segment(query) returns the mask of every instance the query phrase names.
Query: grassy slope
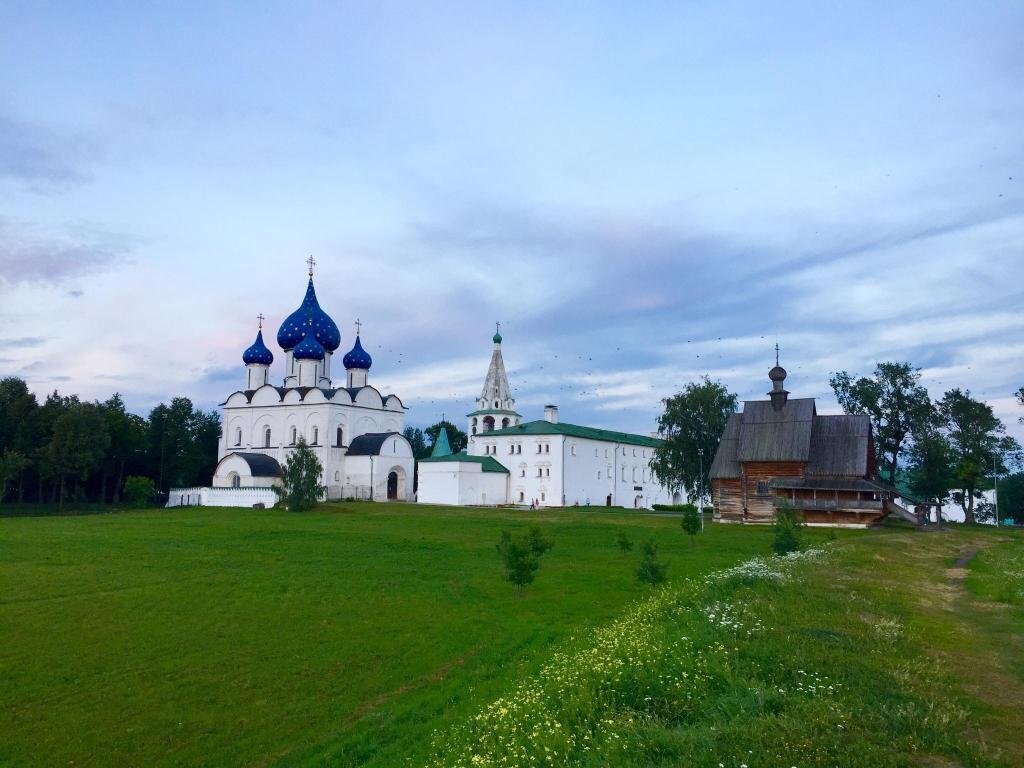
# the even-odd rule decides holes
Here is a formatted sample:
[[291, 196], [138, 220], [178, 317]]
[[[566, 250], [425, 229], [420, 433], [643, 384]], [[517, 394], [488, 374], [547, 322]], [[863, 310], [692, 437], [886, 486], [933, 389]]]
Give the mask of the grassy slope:
[[[511, 765], [538, 765], [554, 754], [554, 764], [584, 766], [870, 766], [1017, 766], [1024, 763], [1024, 545], [1022, 535], [973, 529], [930, 534], [884, 529], [834, 545], [823, 562], [790, 565], [791, 577], [782, 584], [763, 578], [679, 585], [627, 613], [625, 618], [570, 642], [540, 675], [523, 678], [512, 693], [439, 735], [434, 766], [498, 766], [511, 754]], [[975, 570], [950, 566], [976, 550]]]
[[[719, 526], [690, 546], [675, 519], [584, 512], [518, 513], [376, 505], [329, 506], [309, 515], [208, 509], [76, 517], [0, 519], [0, 712], [0, 765], [108, 765], [395, 764], [422, 751], [432, 729], [460, 717], [535, 667], [554, 643], [581, 626], [608, 620], [644, 591], [632, 578], [635, 556], [620, 556], [613, 543], [620, 527], [637, 539], [655, 535], [676, 578], [726, 566], [767, 548], [769, 531]], [[518, 600], [500, 577], [493, 546], [501, 529], [540, 521], [556, 544], [525, 599]]]

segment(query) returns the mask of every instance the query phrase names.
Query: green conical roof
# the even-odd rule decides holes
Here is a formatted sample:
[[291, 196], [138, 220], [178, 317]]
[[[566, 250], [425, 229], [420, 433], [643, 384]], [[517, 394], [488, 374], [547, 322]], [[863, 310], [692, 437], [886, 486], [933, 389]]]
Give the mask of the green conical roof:
[[447, 434], [446, 428], [442, 425], [439, 430], [438, 436], [433, 446], [431, 453], [432, 458], [447, 456], [452, 454]]

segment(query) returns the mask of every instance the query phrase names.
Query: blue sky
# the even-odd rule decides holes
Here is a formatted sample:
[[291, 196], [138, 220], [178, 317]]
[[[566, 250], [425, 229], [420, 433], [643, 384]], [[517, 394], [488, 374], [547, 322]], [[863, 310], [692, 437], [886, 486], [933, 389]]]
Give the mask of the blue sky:
[[0, 18], [0, 375], [23, 375], [39, 393], [55, 388], [101, 398], [116, 390], [138, 411], [180, 393], [211, 407], [244, 381], [240, 358], [262, 311], [272, 331], [302, 300], [307, 254], [317, 257], [317, 293], [351, 345], [356, 316], [375, 362], [370, 380], [402, 396], [416, 425], [467, 412], [485, 374], [494, 320], [502, 320], [506, 361], [523, 415], [536, 417], [543, 402], [557, 402], [566, 421], [645, 432], [653, 429], [660, 399], [706, 372], [743, 397], [763, 397], [777, 338], [794, 395], [821, 397], [821, 411], [836, 409], [827, 381], [831, 371], [869, 372], [877, 360], [906, 359], [922, 367], [932, 396], [959, 385], [990, 401], [1016, 435], [1022, 435], [1011, 393], [1024, 383], [1024, 47], [1024, 6], [1012, 3], [810, 4], [653, 3], [571, 4], [196, 4], [154, 9], [131, 3], [4, 3]]

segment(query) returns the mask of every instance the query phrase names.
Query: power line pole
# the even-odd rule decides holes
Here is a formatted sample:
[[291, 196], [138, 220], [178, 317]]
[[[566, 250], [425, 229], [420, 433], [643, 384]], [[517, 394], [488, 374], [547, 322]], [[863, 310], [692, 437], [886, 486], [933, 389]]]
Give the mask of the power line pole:
[[704, 504], [703, 506], [704, 490], [703, 459], [703, 448], [698, 448], [699, 466], [700, 473], [699, 476], [699, 486], [700, 492], [698, 498], [699, 509], [701, 524], [701, 531], [704, 532]]
[[995, 525], [998, 529], [999, 522], [998, 495], [998, 484], [997, 459], [996, 455], [993, 453], [993, 467], [994, 497], [995, 519]]

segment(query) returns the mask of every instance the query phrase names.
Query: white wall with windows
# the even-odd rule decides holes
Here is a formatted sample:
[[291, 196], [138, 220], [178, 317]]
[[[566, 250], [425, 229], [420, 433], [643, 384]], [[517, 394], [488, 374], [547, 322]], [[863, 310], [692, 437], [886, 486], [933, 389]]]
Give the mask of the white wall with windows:
[[672, 494], [658, 482], [650, 466], [654, 449], [649, 446], [634, 445], [559, 434], [543, 435], [498, 435], [485, 433], [470, 439], [469, 454], [491, 456], [509, 469], [509, 503], [529, 505], [532, 501], [540, 506], [609, 505], [631, 508], [649, 508], [654, 504], [672, 504]]

